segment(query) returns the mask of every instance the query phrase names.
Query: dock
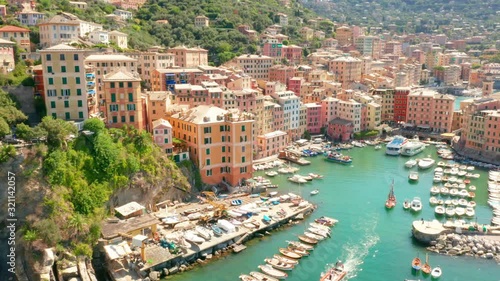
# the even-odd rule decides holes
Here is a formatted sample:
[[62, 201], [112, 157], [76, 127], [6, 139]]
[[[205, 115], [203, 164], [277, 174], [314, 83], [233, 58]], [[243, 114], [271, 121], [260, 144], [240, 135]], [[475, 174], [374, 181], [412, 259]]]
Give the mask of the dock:
[[311, 164], [311, 162], [300, 157], [302, 155], [297, 152], [292, 151], [288, 150], [289, 151], [281, 151], [279, 154], [278, 158], [284, 160], [297, 164], [302, 166]]
[[[179, 252], [175, 254], [164, 248], [158, 243], [149, 243], [143, 248], [144, 259], [139, 258], [133, 259], [133, 266], [121, 263], [115, 260], [112, 267], [107, 268], [113, 280], [120, 281], [143, 280], [141, 279], [134, 279], [138, 276], [144, 276], [152, 271], [165, 272], [172, 274], [182, 269], [187, 269], [186, 265], [196, 262], [200, 262], [213, 255], [217, 256], [232, 249], [235, 252], [240, 252], [247, 248], [243, 243], [258, 235], [279, 227], [289, 222], [299, 216], [303, 216], [312, 213], [315, 207], [312, 203], [297, 205], [290, 202], [286, 202], [275, 205], [269, 204], [269, 210], [254, 214], [250, 219], [261, 224], [257, 227], [249, 229], [243, 225], [237, 226], [234, 232], [225, 233], [219, 237], [212, 235], [211, 239], [200, 244], [195, 244], [191, 243], [189, 248], [184, 248]], [[211, 205], [206, 203], [193, 203], [189, 204], [183, 204], [174, 210], [178, 214], [183, 214], [186, 210], [195, 209], [204, 210]], [[157, 231], [160, 238], [180, 232], [179, 230], [160, 224], [160, 220], [158, 219]], [[259, 198], [247, 196], [239, 196], [238, 199], [242, 200], [242, 205], [253, 203], [262, 203], [263, 201]], [[239, 208], [241, 206], [231, 206], [230, 202], [235, 197], [217, 201], [217, 204], [224, 204], [228, 211]], [[272, 218], [271, 222], [266, 225], [263, 221], [264, 214]], [[277, 213], [285, 213], [287, 214], [281, 216]], [[173, 211], [169, 209], [169, 213]], [[155, 213], [150, 214], [155, 216]], [[135, 251], [141, 251], [141, 249]]]

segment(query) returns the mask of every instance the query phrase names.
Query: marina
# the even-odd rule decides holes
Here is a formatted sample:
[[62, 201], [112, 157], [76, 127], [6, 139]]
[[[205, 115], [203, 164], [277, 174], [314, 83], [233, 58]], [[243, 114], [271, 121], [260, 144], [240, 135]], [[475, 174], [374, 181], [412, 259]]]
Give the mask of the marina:
[[[288, 276], [286, 280], [296, 281], [307, 280], [319, 280], [320, 276], [335, 264], [336, 260], [342, 260], [348, 273], [343, 280], [387, 280], [422, 279], [421, 273], [411, 273], [408, 265], [416, 255], [423, 257], [428, 253], [433, 266], [440, 265], [443, 271], [442, 280], [490, 280], [489, 276], [500, 275], [500, 268], [495, 261], [474, 257], [463, 257], [455, 258], [429, 251], [409, 235], [413, 221], [420, 222], [421, 217], [426, 221], [437, 220], [442, 225], [448, 221], [448, 216], [435, 214], [435, 206], [430, 206], [429, 200], [431, 196], [429, 189], [433, 186], [434, 170], [438, 165], [437, 149], [431, 144], [422, 153], [437, 161], [432, 168], [419, 169], [414, 165], [413, 170], [419, 170], [419, 182], [413, 184], [408, 181], [408, 168], [404, 165], [409, 159], [405, 157], [391, 157], [385, 155], [385, 149], [375, 150], [370, 146], [343, 150], [342, 153], [357, 160], [348, 165], [325, 164], [324, 157], [309, 157], [310, 165], [301, 167], [293, 173], [304, 175], [312, 173], [322, 175], [324, 179], [305, 184], [295, 184], [288, 181], [289, 174], [280, 174], [269, 178], [271, 183], [280, 187], [272, 190], [285, 194], [291, 192], [299, 194], [318, 206], [314, 213], [314, 217], [323, 216], [335, 217], [341, 221], [335, 228], [334, 238], [321, 241], [310, 256], [301, 260], [292, 271], [287, 271]], [[179, 274], [168, 276], [168, 280], [177, 280], [182, 281], [202, 279], [207, 281], [230, 280], [237, 280], [240, 275], [258, 271], [257, 265], [263, 264], [264, 259], [277, 254], [277, 246], [285, 247], [284, 241], [294, 241], [311, 238], [303, 235], [314, 221], [312, 217], [307, 217], [302, 221], [282, 231], [272, 231], [270, 235], [254, 238], [245, 243], [246, 249], [240, 253], [223, 257], [223, 261], [215, 261]], [[492, 216], [492, 208], [488, 205], [487, 172], [477, 168], [468, 172], [479, 177], [461, 177], [456, 179], [470, 179], [468, 186], [475, 186], [475, 216], [463, 218], [466, 222], [490, 225]], [[394, 179], [394, 194], [399, 198], [407, 198], [409, 204], [414, 197], [420, 197], [422, 208], [419, 212], [405, 210], [401, 204], [389, 211], [382, 206], [387, 198], [387, 191]], [[381, 268], [380, 262], [393, 264], [390, 270]], [[322, 191], [319, 195], [311, 196], [310, 192], [317, 189]], [[224, 276], [212, 276], [214, 272], [224, 272]], [[265, 176], [265, 170], [254, 174]], [[445, 160], [442, 164], [444, 170], [448, 164]], [[442, 189], [445, 182], [438, 184]]]

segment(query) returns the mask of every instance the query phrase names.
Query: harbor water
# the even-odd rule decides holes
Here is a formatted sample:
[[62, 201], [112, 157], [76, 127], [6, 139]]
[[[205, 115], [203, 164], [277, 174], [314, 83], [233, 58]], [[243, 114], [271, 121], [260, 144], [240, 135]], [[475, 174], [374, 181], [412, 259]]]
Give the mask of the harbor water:
[[[384, 148], [377, 151], [371, 146], [341, 152], [354, 158], [352, 165], [343, 165], [324, 161], [324, 157], [307, 158], [313, 164], [301, 168], [298, 174], [305, 175], [312, 172], [322, 174], [325, 178], [300, 185], [287, 181], [287, 175], [278, 175], [271, 180], [280, 186], [277, 190], [281, 193], [294, 192], [317, 204], [318, 208], [310, 217], [296, 225], [247, 242], [248, 248], [244, 251], [204, 265], [187, 272], [168, 277], [168, 280], [184, 281], [199, 280], [207, 281], [238, 280], [238, 275], [260, 270], [257, 266], [264, 263], [264, 259], [279, 253], [277, 248], [286, 247], [286, 240], [297, 240], [297, 235], [302, 234], [310, 222], [322, 215], [336, 218], [340, 221], [332, 230], [332, 238], [320, 242], [310, 256], [303, 258], [295, 269], [289, 273], [288, 281], [310, 281], [319, 280], [320, 274], [325, 271], [327, 264], [333, 264], [338, 260], [344, 261], [349, 272], [345, 280], [374, 281], [402, 280], [409, 279], [431, 280], [431, 277], [413, 273], [411, 269], [411, 260], [418, 255], [423, 261], [427, 251], [411, 237], [411, 221], [423, 219], [428, 220], [435, 219], [434, 208], [429, 205], [430, 189], [433, 184], [433, 168], [426, 170], [411, 169], [419, 172], [420, 178], [417, 183], [410, 183], [408, 179], [409, 169], [403, 165], [410, 158], [404, 157], [385, 156]], [[445, 281], [454, 280], [500, 281], [500, 266], [493, 260], [468, 257], [452, 257], [429, 253], [429, 262], [432, 267], [440, 265], [444, 273], [439, 280]], [[489, 225], [492, 213], [487, 203], [487, 171], [476, 169], [473, 173], [481, 173], [480, 179], [472, 179], [472, 184], [476, 185], [476, 217], [470, 220]], [[420, 197], [424, 206], [420, 213], [414, 214], [401, 208], [405, 199], [410, 200], [414, 197]], [[393, 210], [385, 210], [384, 205], [392, 180], [398, 203]], [[422, 153], [411, 158], [425, 157], [429, 155], [438, 160], [434, 146], [429, 146]], [[314, 196], [309, 195], [313, 189], [319, 189], [320, 193]], [[264, 175], [262, 171], [255, 175]]]

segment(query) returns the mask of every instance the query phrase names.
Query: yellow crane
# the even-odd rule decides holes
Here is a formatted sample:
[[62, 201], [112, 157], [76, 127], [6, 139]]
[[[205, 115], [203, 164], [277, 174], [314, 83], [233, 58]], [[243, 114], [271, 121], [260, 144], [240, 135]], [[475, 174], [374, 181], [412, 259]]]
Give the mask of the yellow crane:
[[225, 204], [222, 204], [215, 201], [217, 198], [214, 192], [206, 191], [200, 193], [205, 197], [207, 203], [208, 203], [214, 207], [214, 214], [213, 218], [216, 219], [226, 216], [227, 212], [227, 208]]

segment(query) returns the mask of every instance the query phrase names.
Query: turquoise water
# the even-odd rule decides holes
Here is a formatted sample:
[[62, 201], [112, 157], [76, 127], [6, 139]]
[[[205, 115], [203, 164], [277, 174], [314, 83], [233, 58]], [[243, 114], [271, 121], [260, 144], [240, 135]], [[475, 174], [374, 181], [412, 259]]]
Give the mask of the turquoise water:
[[467, 99], [470, 99], [471, 97], [455, 96], [454, 109], [456, 110], [460, 109], [460, 102]]
[[[286, 240], [296, 240], [296, 236], [304, 231], [308, 224], [315, 218], [324, 215], [336, 218], [340, 221], [332, 230], [332, 238], [319, 243], [310, 256], [302, 259], [297, 267], [289, 274], [288, 281], [317, 280], [327, 265], [334, 263], [339, 259], [344, 260], [349, 271], [347, 280], [380, 281], [412, 279], [432, 280], [422, 275], [414, 276], [411, 271], [411, 260], [417, 255], [425, 259], [425, 249], [414, 242], [411, 236], [411, 224], [413, 220], [434, 219], [434, 209], [427, 203], [430, 196], [429, 190], [432, 185], [433, 169], [420, 172], [420, 180], [415, 184], [410, 184], [407, 179], [408, 171], [403, 165], [409, 158], [385, 156], [384, 150], [376, 151], [371, 146], [352, 150], [344, 153], [353, 157], [353, 165], [349, 166], [325, 162], [322, 157], [310, 158], [312, 165], [301, 168], [299, 173], [304, 175], [310, 172], [324, 174], [324, 179], [301, 185], [288, 182], [283, 174], [274, 178], [272, 182], [280, 184], [279, 191], [300, 193], [318, 205], [318, 209], [305, 221], [284, 230], [272, 232], [272, 235], [250, 241], [245, 251], [211, 263], [188, 272], [167, 278], [176, 281], [199, 280], [208, 281], [237, 280], [240, 274], [258, 270], [257, 266], [264, 263], [263, 259], [278, 253], [278, 248], [286, 245]], [[451, 257], [428, 253], [431, 266], [440, 265], [444, 271], [440, 281], [457, 280], [500, 281], [500, 267], [494, 261], [468, 257]], [[486, 183], [487, 177], [486, 171], [477, 171], [482, 177], [471, 181], [478, 187], [476, 198], [477, 203], [476, 212], [478, 222], [490, 224], [491, 210], [486, 203], [487, 197]], [[420, 214], [416, 215], [402, 209], [402, 201], [417, 196], [421, 197], [424, 208]], [[393, 178], [395, 182], [395, 192], [398, 202], [395, 209], [388, 211], [383, 207]], [[429, 146], [419, 157], [429, 154], [435, 155], [435, 149]], [[310, 197], [309, 192], [316, 188], [320, 189], [320, 194]]]

